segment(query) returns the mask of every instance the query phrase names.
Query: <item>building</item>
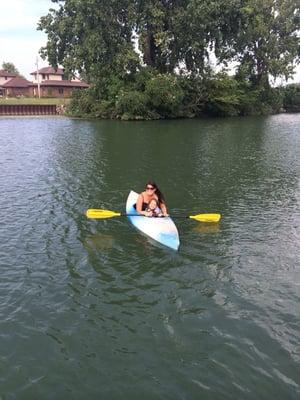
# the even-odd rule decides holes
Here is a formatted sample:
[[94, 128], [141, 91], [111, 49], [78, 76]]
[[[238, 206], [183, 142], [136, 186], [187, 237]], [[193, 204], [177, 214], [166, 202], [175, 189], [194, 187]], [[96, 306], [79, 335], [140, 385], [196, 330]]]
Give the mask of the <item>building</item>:
[[21, 96], [28, 97], [39, 97], [40, 92], [40, 97], [47, 98], [66, 98], [71, 97], [74, 90], [78, 90], [85, 89], [89, 87], [87, 83], [76, 78], [70, 80], [64, 79], [64, 71], [60, 68], [55, 69], [51, 67], [46, 67], [30, 73], [33, 75], [33, 81], [31, 82], [24, 78], [13, 74], [10, 74], [6, 71], [0, 71], [0, 95], [8, 97], [17, 97]]
[[64, 70], [60, 68], [56, 69], [52, 67], [45, 67], [31, 73], [33, 76], [33, 81], [36, 85], [34, 89], [34, 95], [38, 97], [38, 85], [39, 83], [41, 97], [71, 97], [73, 91], [79, 89], [87, 88], [90, 86], [88, 84], [76, 78], [70, 80], [64, 79]]
[[62, 81], [63, 79], [64, 72], [62, 68], [59, 68], [55, 69], [52, 67], [45, 67], [31, 73], [30, 75], [34, 76], [33, 77], [33, 82], [35, 83], [47, 81], [51, 80], [52, 81]]
[[18, 75], [14, 74], [8, 72], [4, 70], [0, 70], [0, 96], [3, 96], [4, 94], [4, 92], [3, 85], [9, 81], [17, 76]]
[[15, 76], [2, 85], [2, 89], [6, 97], [18, 97], [22, 96], [27, 97], [34, 97], [34, 88], [33, 84], [24, 78], [19, 76]]

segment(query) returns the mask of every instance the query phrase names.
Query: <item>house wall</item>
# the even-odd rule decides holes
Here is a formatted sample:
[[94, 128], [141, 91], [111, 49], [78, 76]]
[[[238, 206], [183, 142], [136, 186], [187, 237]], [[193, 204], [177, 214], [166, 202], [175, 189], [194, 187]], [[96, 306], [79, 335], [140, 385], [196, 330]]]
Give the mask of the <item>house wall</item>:
[[4, 94], [8, 97], [15, 97], [19, 96], [32, 97], [33, 95], [33, 89], [32, 87], [24, 88], [25, 87], [19, 88], [15, 87], [13, 88], [4, 88]]
[[74, 88], [70, 87], [60, 87], [62, 88], [54, 87], [41, 87], [41, 97], [49, 97], [64, 98], [71, 97]]
[[[48, 80], [57, 80], [61, 81], [62, 79], [62, 75], [44, 74], [39, 74], [39, 81], [40, 83]], [[33, 77], [33, 81], [34, 83], [38, 83], [37, 76], [37, 74], [34, 74]]]
[[[38, 83], [37, 76], [37, 74], [33, 74], [35, 75], [31, 75], [33, 76], [32, 81], [34, 83]], [[39, 80], [41, 83], [41, 76], [39, 76]]]
[[46, 74], [45, 80], [62, 80], [62, 75], [54, 75], [48, 74], [47, 76]]

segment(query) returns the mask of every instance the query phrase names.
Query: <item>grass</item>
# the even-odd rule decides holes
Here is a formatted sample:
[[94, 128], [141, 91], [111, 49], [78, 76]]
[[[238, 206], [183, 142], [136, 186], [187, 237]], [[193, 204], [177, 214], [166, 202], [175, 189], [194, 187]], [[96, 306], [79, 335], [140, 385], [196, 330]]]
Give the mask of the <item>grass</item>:
[[65, 98], [31, 98], [22, 97], [18, 98], [0, 98], [0, 104], [11, 105], [29, 105], [42, 104], [40, 105], [46, 104], [65, 105], [69, 104], [70, 100], [71, 99]]

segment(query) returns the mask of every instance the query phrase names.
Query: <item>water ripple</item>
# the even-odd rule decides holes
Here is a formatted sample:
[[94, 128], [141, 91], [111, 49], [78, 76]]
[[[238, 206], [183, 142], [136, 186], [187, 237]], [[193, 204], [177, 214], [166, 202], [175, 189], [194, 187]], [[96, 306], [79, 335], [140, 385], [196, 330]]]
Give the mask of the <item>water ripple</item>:
[[[1, 190], [0, 259], [1, 277], [0, 328], [1, 392], [2, 399], [49, 398], [130, 398], [139, 396], [167, 399], [197, 398], [226, 399], [241, 398], [246, 400], [278, 398], [296, 400], [300, 396], [299, 311], [299, 197], [299, 115], [282, 115], [268, 118], [179, 121], [128, 124], [108, 121], [82, 121], [63, 118], [4, 118], [0, 120], [0, 184]], [[85, 210], [92, 207], [123, 211], [129, 189], [142, 190], [149, 175], [156, 177], [167, 198], [171, 212], [184, 215], [206, 212], [222, 212], [220, 224], [203, 224], [187, 219], [176, 219], [181, 241], [179, 253], [154, 244], [131, 227], [127, 218], [87, 221]]]

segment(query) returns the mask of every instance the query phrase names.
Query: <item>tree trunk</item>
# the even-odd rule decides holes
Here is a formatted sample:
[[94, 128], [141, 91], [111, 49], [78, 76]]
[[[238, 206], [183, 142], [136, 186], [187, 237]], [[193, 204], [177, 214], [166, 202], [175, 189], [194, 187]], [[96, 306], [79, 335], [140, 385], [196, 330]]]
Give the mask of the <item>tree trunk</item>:
[[151, 29], [148, 25], [147, 28], [145, 43], [145, 46], [143, 58], [146, 65], [154, 67], [155, 65], [155, 45], [154, 36]]

